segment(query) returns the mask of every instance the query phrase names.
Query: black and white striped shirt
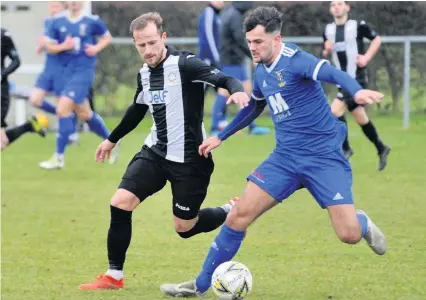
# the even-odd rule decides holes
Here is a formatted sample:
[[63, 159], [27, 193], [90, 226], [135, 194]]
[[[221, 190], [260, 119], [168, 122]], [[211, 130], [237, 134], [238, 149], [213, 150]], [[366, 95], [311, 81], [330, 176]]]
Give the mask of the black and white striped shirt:
[[137, 76], [138, 87], [134, 98], [134, 102], [128, 109], [120, 124], [113, 131], [108, 139], [112, 142], [116, 142], [137, 126], [149, 108], [153, 121], [151, 131], [144, 143], [159, 155], [171, 161], [183, 163], [192, 161], [199, 156], [198, 147], [206, 137], [203, 121], [204, 101], [204, 83], [227, 89], [231, 94], [245, 91], [239, 81], [214, 70], [209, 66], [191, 53], [186, 51], [173, 51], [168, 48], [166, 57], [156, 68], [151, 68], [144, 64]]
[[366, 80], [366, 73], [365, 68], [358, 67], [356, 62], [358, 54], [365, 54], [365, 48], [363, 40], [364, 37], [370, 40], [372, 40], [377, 37], [377, 33], [368, 26], [365, 21], [349, 20], [344, 25], [337, 25], [334, 23], [327, 24], [323, 36], [324, 42], [328, 40], [332, 41], [334, 45], [332, 55], [333, 64], [339, 69], [346, 72], [354, 78], [360, 81]]

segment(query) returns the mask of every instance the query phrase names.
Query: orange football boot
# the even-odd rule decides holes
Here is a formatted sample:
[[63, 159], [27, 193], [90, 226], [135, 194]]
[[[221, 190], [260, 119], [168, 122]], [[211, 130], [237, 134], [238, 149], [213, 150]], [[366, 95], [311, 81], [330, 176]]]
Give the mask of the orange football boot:
[[124, 283], [123, 279], [117, 280], [112, 277], [108, 275], [99, 275], [96, 280], [90, 283], [80, 285], [78, 288], [81, 290], [97, 290], [102, 289], [100, 290], [107, 289], [119, 289], [123, 288], [124, 284]]

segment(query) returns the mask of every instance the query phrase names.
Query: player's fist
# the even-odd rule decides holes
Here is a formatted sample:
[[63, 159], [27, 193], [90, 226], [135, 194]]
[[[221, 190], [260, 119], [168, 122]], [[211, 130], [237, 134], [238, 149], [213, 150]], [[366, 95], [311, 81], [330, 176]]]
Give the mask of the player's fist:
[[207, 158], [209, 153], [214, 149], [218, 147], [223, 142], [216, 136], [212, 136], [205, 140], [199, 147], [199, 152], [200, 156], [204, 156]]
[[66, 50], [73, 50], [75, 46], [75, 43], [73, 39], [69, 34], [65, 39], [62, 44], [65, 51]]
[[365, 55], [357, 55], [357, 60], [356, 58], [357, 66], [361, 68], [366, 67], [369, 62], [369, 60], [367, 56]]
[[46, 41], [44, 37], [43, 36], [39, 36], [37, 40], [37, 44], [36, 51], [37, 54], [41, 54], [43, 52], [44, 48], [46, 45]]
[[111, 142], [107, 139], [103, 141], [98, 147], [95, 154], [95, 160], [100, 163], [104, 162], [105, 158], [110, 158], [112, 149], [114, 148], [116, 144]]
[[229, 97], [226, 103], [227, 105], [234, 103], [239, 105], [241, 109], [242, 108], [247, 107], [249, 103], [250, 99], [248, 95], [244, 92], [236, 92]]
[[85, 46], [85, 51], [86, 55], [91, 56], [96, 56], [97, 52], [98, 54], [98, 49], [95, 45], [87, 44]]
[[334, 46], [332, 41], [330, 40], [326, 40], [324, 43], [324, 49], [329, 53], [333, 50], [333, 46]]
[[382, 93], [376, 91], [363, 89], [363, 90], [358, 91], [354, 96], [354, 98], [355, 102], [361, 105], [378, 103], [381, 102], [381, 101], [384, 96]]

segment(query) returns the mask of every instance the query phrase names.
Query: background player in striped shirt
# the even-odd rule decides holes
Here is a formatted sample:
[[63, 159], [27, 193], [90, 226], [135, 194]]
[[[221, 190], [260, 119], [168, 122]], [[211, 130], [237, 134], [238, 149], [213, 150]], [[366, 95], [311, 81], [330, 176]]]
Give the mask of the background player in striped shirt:
[[[323, 56], [328, 57], [331, 53], [333, 64], [338, 68], [346, 72], [352, 77], [356, 79], [361, 86], [367, 89], [367, 75], [365, 67], [378, 51], [381, 43], [380, 38], [375, 31], [368, 26], [365, 21], [360, 21], [349, 19], [348, 14], [350, 7], [346, 1], [332, 1], [330, 5], [330, 11], [334, 18], [334, 22], [326, 26], [323, 36], [324, 40]], [[346, 119], [344, 114], [347, 108], [350, 111], [368, 139], [375, 145], [379, 158], [379, 165], [378, 170], [381, 171], [386, 167], [387, 159], [391, 149], [382, 142], [374, 125], [367, 115], [366, 111], [362, 105], [357, 104], [349, 93], [339, 86], [339, 91], [331, 106], [333, 114], [346, 124]], [[343, 145], [343, 150], [347, 159], [353, 155], [353, 151], [349, 144], [347, 135]], [[371, 39], [371, 44], [365, 52], [363, 38]]]

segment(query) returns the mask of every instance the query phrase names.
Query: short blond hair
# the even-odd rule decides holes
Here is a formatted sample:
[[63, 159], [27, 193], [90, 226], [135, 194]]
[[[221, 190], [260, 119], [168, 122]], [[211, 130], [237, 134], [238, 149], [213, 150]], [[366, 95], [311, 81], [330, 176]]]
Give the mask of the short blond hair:
[[143, 14], [132, 21], [130, 25], [129, 31], [131, 36], [133, 37], [133, 32], [136, 30], [140, 30], [145, 28], [149, 23], [153, 23], [156, 25], [157, 29], [160, 34], [163, 32], [162, 23], [163, 25], [163, 20], [160, 14], [156, 12], [151, 12]]

